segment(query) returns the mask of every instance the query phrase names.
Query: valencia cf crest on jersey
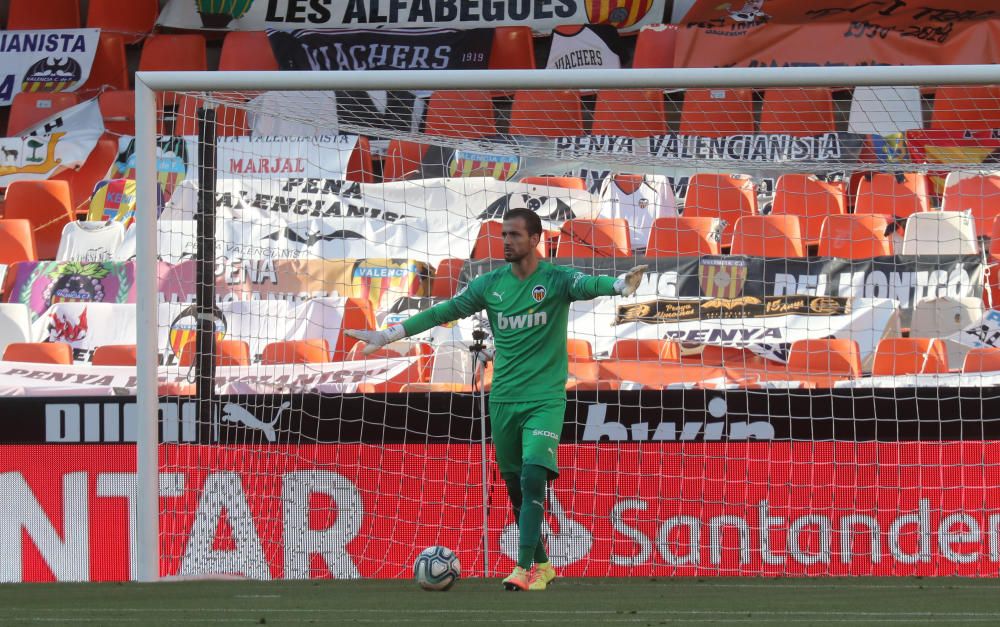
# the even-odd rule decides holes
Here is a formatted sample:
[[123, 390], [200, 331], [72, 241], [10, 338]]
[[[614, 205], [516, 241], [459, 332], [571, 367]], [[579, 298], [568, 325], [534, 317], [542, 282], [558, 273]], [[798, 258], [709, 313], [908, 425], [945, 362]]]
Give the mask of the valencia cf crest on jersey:
[[536, 285], [532, 290], [532, 298], [537, 302], [541, 302], [545, 298], [546, 292], [546, 288], [542, 285]]

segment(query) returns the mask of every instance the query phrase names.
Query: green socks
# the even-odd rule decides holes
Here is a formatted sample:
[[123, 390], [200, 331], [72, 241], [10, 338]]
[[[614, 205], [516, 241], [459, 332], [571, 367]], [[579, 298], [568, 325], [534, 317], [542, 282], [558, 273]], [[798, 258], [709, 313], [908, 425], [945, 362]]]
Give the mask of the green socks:
[[523, 466], [521, 475], [507, 474], [503, 475], [518, 524], [520, 535], [517, 565], [529, 570], [533, 563], [543, 563], [549, 561], [541, 539], [541, 532], [544, 514], [545, 493], [548, 477], [548, 470], [538, 465], [530, 464]]

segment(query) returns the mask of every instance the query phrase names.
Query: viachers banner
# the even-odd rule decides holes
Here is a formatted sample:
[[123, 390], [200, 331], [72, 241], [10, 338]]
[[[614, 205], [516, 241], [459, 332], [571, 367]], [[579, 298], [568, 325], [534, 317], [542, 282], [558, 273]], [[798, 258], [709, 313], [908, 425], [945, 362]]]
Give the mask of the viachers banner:
[[714, 0], [698, 0], [686, 15], [678, 33], [676, 67], [720, 67], [879, 65], [992, 64], [1000, 61], [1000, 44], [997, 37], [1000, 27], [1000, 12], [990, 0], [958, 0], [937, 5], [907, 1], [850, 3], [839, 0], [803, 3], [792, 0], [769, 0], [765, 2], [719, 3]]
[[0, 32], [0, 106], [9, 106], [18, 92], [73, 92], [85, 83], [90, 73], [100, 34], [99, 29], [70, 29], [66, 30], [11, 30]]
[[307, 3], [302, 0], [240, 0], [236, 2], [223, 2], [219, 0], [169, 0], [160, 12], [158, 24], [169, 28], [192, 29], [200, 28], [246, 30], [317, 28], [327, 29], [348, 28], [359, 29], [444, 27], [461, 29], [504, 26], [528, 26], [537, 31], [547, 32], [562, 24], [610, 24], [624, 31], [636, 30], [646, 24], [660, 23], [664, 18], [665, 0], [559, 0], [555, 2], [533, 2], [522, 0], [499, 2], [476, 2], [445, 0], [405, 3], [383, 0], [356, 2], [349, 0], [333, 0]]

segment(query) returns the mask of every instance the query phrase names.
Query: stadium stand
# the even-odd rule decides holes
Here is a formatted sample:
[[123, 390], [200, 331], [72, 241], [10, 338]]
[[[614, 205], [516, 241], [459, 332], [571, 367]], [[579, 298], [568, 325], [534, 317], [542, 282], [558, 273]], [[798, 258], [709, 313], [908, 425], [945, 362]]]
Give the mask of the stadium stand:
[[594, 358], [592, 345], [586, 339], [569, 338], [567, 342], [567, 349], [570, 362], [593, 362]]
[[126, 52], [125, 39], [121, 34], [106, 32], [101, 32], [90, 74], [79, 90], [80, 95], [88, 98], [105, 90], [129, 90], [131, 85]]
[[973, 219], [970, 213], [954, 211], [934, 211], [912, 214], [907, 221], [906, 228], [903, 238], [900, 254], [905, 255], [959, 255], [978, 254], [979, 248]]
[[630, 339], [617, 340], [613, 346], [609, 358], [613, 360], [630, 361], [649, 361], [660, 362], [664, 361], [673, 362], [680, 361], [681, 353], [679, 345], [674, 341], [662, 339]]
[[393, 182], [419, 176], [423, 159], [428, 149], [428, 145], [404, 140], [392, 139], [388, 145], [383, 162], [382, 178], [383, 182]]
[[930, 128], [934, 130], [947, 131], [988, 130], [1000, 128], [1000, 118], [996, 104], [1000, 91], [994, 86], [941, 86], [936, 89], [933, 104]]
[[674, 54], [677, 36], [677, 26], [670, 24], [660, 24], [643, 26], [636, 38], [632, 66], [634, 68], [665, 68], [674, 67]]
[[426, 134], [456, 138], [479, 138], [496, 134], [496, 126], [492, 99], [488, 93], [475, 91], [454, 91], [441, 90], [431, 93], [424, 122]]
[[439, 298], [450, 298], [456, 294], [459, 286], [459, 276], [465, 261], [461, 259], [448, 258], [441, 261], [438, 265], [432, 283], [431, 292], [431, 296]]
[[521, 183], [532, 185], [537, 185], [568, 189], [586, 190], [586, 183], [582, 178], [569, 176], [556, 176], [547, 175], [543, 176], [530, 176], [520, 179]]
[[978, 237], [987, 239], [992, 232], [993, 222], [1000, 213], [1000, 174], [981, 174], [973, 172], [950, 172], [945, 180], [942, 201], [942, 211], [970, 211], [975, 221], [975, 230]]
[[2, 360], [7, 361], [41, 363], [64, 365], [71, 365], [73, 361], [71, 345], [64, 342], [10, 342], [4, 350]]
[[8, 186], [5, 197], [4, 216], [9, 219], [25, 219], [30, 222], [33, 230], [38, 257], [42, 259], [55, 259], [64, 226], [76, 218], [72, 203], [69, 184], [63, 180], [42, 180], [40, 181], [16, 181]]
[[280, 69], [267, 38], [266, 32], [260, 31], [230, 31], [226, 35], [222, 45], [218, 67], [219, 71], [271, 71]]
[[517, 26], [495, 28], [489, 63], [490, 69], [503, 69], [507, 70], [532, 69], [536, 67], [533, 38], [530, 27]]
[[776, 181], [771, 215], [794, 215], [799, 217], [802, 229], [802, 237], [809, 246], [818, 244], [824, 219], [829, 215], [846, 213], [847, 203], [844, 183], [840, 181], [829, 182], [820, 180], [813, 175], [791, 173], [781, 175]]
[[30, 129], [39, 122], [52, 116], [79, 103], [79, 97], [76, 93], [64, 92], [20, 92], [14, 96], [11, 106], [7, 126], [7, 137], [19, 136]]
[[752, 179], [748, 176], [699, 172], [691, 177], [689, 181], [684, 211], [684, 217], [708, 217], [722, 219], [725, 223], [722, 230], [721, 247], [728, 248], [732, 243], [732, 236], [735, 223], [740, 217], [757, 213], [757, 189]]
[[595, 135], [626, 136], [631, 137], [646, 137], [666, 134], [668, 130], [663, 92], [656, 90], [635, 91], [602, 90], [597, 93], [596, 105], [591, 132]]
[[124, 344], [120, 345], [103, 345], [96, 348], [92, 356], [91, 363], [95, 366], [134, 366], [137, 362], [137, 349], [135, 344]]
[[324, 339], [305, 339], [303, 340], [289, 340], [270, 343], [264, 347], [261, 357], [261, 364], [266, 365], [289, 364], [324, 363], [330, 361], [330, 354], [328, 342]]
[[899, 218], [905, 218], [916, 212], [930, 211], [931, 185], [928, 175], [921, 173], [890, 173], [878, 172], [861, 178], [855, 196], [854, 213], [865, 214], [869, 213], [890, 215]]
[[977, 347], [969, 350], [965, 355], [962, 367], [962, 372], [971, 373], [991, 372], [1000, 371], [1000, 348], [990, 347]]
[[98, 101], [106, 131], [115, 135], [134, 135], [135, 123], [135, 96], [132, 90], [109, 90], [100, 94]]
[[889, 376], [944, 373], [949, 370], [947, 355], [942, 341], [934, 338], [883, 338], [876, 346], [872, 368], [872, 376]]
[[811, 376], [833, 376], [858, 377], [862, 374], [860, 350], [856, 341], [849, 339], [800, 339], [793, 342], [790, 346], [787, 365], [790, 373]]
[[8, 219], [0, 219], [0, 264], [12, 264], [21, 261], [32, 261], [38, 258], [35, 245], [35, 239], [30, 220], [24, 219], [6, 218]]
[[862, 259], [892, 254], [892, 244], [888, 237], [890, 223], [887, 217], [883, 215], [836, 214], [825, 217], [821, 228], [818, 246], [818, 255], [822, 257], [838, 257], [848, 259]]
[[572, 91], [557, 91], [549, 90], [527, 91], [516, 91], [513, 101], [510, 123], [510, 133], [514, 135], [550, 137], [570, 137], [584, 135], [583, 111], [579, 93]]
[[81, 21], [79, 0], [45, 0], [44, 7], [36, 0], [9, 0], [6, 24], [7, 30], [67, 29], [81, 28]]
[[806, 257], [806, 248], [801, 233], [800, 218], [793, 215], [747, 215], [739, 218], [736, 222], [733, 233], [733, 241], [730, 253], [734, 255], [743, 255], [774, 258], [795, 257]]
[[139, 71], [203, 71], [208, 70], [205, 38], [199, 34], [155, 34], [144, 40], [138, 67]]
[[800, 136], [813, 136], [836, 131], [834, 105], [831, 90], [822, 88], [811, 89], [769, 89], [764, 91], [759, 126], [759, 133], [789, 134]]
[[563, 222], [556, 251], [556, 257], [570, 258], [605, 257], [624, 257], [632, 254], [628, 223], [622, 218], [597, 218], [592, 220], [586, 219], [571, 219]]
[[646, 254], [650, 256], [687, 256], [716, 255], [720, 254], [719, 238], [716, 230], [719, 224], [717, 218], [684, 216], [682, 217], [662, 217], [654, 220], [647, 243]]
[[752, 89], [688, 89], [685, 93], [681, 112], [680, 133], [684, 135], [694, 135], [714, 137], [755, 133], [756, 127]]
[[123, 36], [125, 43], [131, 45], [140, 42], [153, 31], [159, 11], [159, 2], [155, 0], [88, 0], [87, 26], [91, 28], [99, 28], [104, 32], [119, 34]]
[[[216, 342], [215, 366], [249, 366], [251, 362], [250, 348], [247, 342], [240, 340], [230, 340], [224, 339]], [[183, 367], [192, 367], [196, 351], [195, 345], [193, 341], [184, 346], [180, 354], [179, 365]]]

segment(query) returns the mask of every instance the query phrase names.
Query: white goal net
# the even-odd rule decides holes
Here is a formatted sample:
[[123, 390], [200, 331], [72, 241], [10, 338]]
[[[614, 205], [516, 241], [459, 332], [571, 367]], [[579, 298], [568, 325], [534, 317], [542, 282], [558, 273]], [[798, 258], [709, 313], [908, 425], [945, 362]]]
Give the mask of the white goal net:
[[[364, 356], [344, 329], [383, 329], [455, 295], [472, 279], [504, 264], [500, 225], [507, 210], [529, 208], [544, 222], [538, 250], [544, 262], [617, 278], [637, 264], [650, 266], [636, 295], [575, 302], [569, 312], [567, 406], [559, 454], [560, 476], [549, 489], [544, 534], [553, 563], [567, 576], [772, 575], [995, 575], [1000, 561], [1000, 502], [996, 498], [1000, 312], [993, 309], [990, 244], [1000, 206], [1000, 91], [990, 84], [873, 86], [861, 67], [854, 79], [833, 87], [778, 87], [782, 70], [748, 73], [747, 87], [686, 87], [675, 74], [631, 90], [581, 72], [573, 89], [531, 89], [504, 76], [474, 89], [370, 91], [341, 82], [326, 89], [236, 89], [221, 75], [216, 92], [174, 81], [157, 93], [156, 176], [164, 202], [156, 227], [156, 273], [147, 272], [153, 253], [140, 247], [138, 255], [158, 293], [153, 316], [159, 356], [159, 575], [238, 573], [252, 578], [405, 577], [421, 549], [440, 544], [456, 550], [466, 576], [496, 576], [511, 570], [518, 534], [489, 441], [483, 444], [481, 395], [491, 387], [492, 369], [477, 370], [470, 349], [480, 331], [492, 342], [486, 313], [441, 326]], [[408, 72], [406, 87], [435, 84], [432, 72]]]

